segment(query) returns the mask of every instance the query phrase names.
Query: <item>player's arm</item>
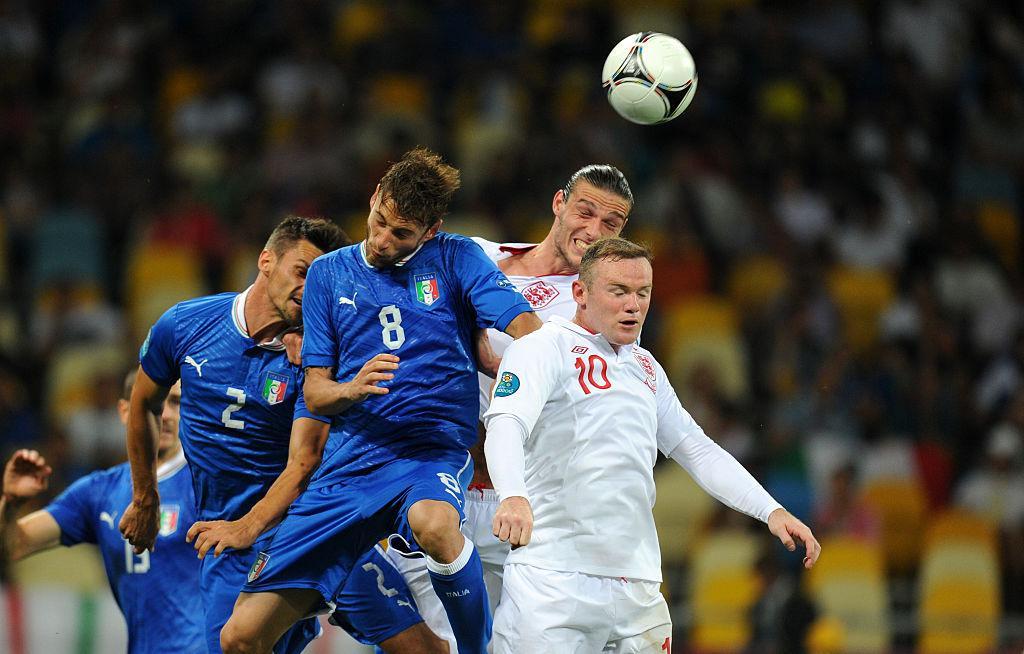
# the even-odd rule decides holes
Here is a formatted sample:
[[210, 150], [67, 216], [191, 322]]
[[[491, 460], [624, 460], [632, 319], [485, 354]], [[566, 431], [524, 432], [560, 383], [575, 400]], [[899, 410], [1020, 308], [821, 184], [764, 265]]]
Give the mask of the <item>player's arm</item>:
[[663, 453], [683, 467], [704, 490], [727, 506], [765, 522], [771, 531], [790, 551], [795, 550], [797, 539], [804, 545], [806, 553], [803, 563], [806, 568], [811, 568], [819, 557], [822, 548], [806, 525], [783, 508], [737, 460], [707, 436], [703, 430], [682, 407], [663, 370], [659, 364], [657, 397], [658, 409], [658, 445]]
[[489, 377], [494, 378], [496, 375], [502, 359], [496, 354], [492, 346], [486, 329], [481, 329], [477, 328], [474, 334], [474, 342], [477, 364], [477, 369]]
[[311, 366], [305, 369], [305, 380], [303, 388], [306, 403], [310, 411], [318, 415], [331, 416], [341, 413], [372, 395], [383, 395], [389, 392], [388, 388], [377, 385], [383, 382], [392, 380], [399, 365], [399, 357], [389, 354], [379, 354], [367, 361], [353, 379], [346, 382], [338, 382], [333, 379], [333, 372], [332, 368]]
[[491, 481], [501, 501], [492, 523], [493, 535], [515, 547], [528, 544], [532, 535], [533, 517], [525, 480], [525, 443], [537, 422], [545, 404], [557, 386], [560, 359], [553, 344], [539, 338], [514, 342], [507, 350], [498, 373], [490, 405], [483, 418], [486, 429], [484, 448]]
[[287, 465], [261, 500], [254, 505], [246, 515], [236, 521], [222, 521], [197, 522], [187, 531], [186, 542], [196, 541], [194, 545], [201, 559], [213, 548], [213, 556], [219, 556], [226, 548], [243, 549], [250, 547], [261, 534], [280, 522], [289, 506], [305, 488], [315, 469], [319, 466], [329, 430], [329, 423], [302, 417], [293, 422], [290, 439]]
[[3, 486], [0, 498], [0, 561], [17, 560], [60, 544], [61, 529], [55, 519], [46, 510], [40, 510], [16, 520], [16, 516], [28, 500], [40, 494], [47, 488], [50, 475], [52, 471], [40, 454], [33, 450], [22, 449], [15, 452], [6, 464], [3, 475]]
[[120, 532], [134, 547], [136, 554], [153, 549], [159, 528], [159, 498], [156, 473], [157, 459], [156, 443], [151, 425], [152, 416], [161, 414], [163, 400], [169, 392], [169, 387], [162, 386], [153, 380], [140, 365], [130, 398], [127, 433], [127, 451], [131, 472], [133, 491], [132, 500], [119, 523]]
[[512, 338], [517, 339], [539, 329], [543, 324], [539, 317], [531, 311], [518, 314], [503, 330]]

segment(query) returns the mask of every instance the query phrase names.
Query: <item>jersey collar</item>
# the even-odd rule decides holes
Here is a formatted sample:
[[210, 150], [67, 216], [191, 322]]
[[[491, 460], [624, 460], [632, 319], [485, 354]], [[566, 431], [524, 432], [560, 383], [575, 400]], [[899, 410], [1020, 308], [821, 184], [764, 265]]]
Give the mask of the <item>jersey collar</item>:
[[176, 455], [169, 460], [161, 464], [156, 470], [157, 480], [160, 481], [173, 475], [186, 465], [186, 459], [183, 451], [179, 444], [179, 449]]
[[[424, 241], [411, 253], [394, 264], [394, 267], [401, 267], [405, 265], [420, 251], [427, 241]], [[367, 259], [365, 250], [366, 244], [365, 240], [361, 242], [360, 241], [359, 250], [362, 260], [366, 266], [371, 268], [376, 269]]]
[[[248, 332], [244, 311], [246, 299], [253, 286], [250, 286], [244, 291], [238, 294], [235, 298], [232, 304], [232, 320], [235, 327], [240, 334], [246, 338], [251, 338]], [[285, 349], [284, 343], [280, 338], [289, 330], [284, 330], [279, 334], [268, 340], [258, 344], [260, 347], [274, 351], [281, 351]]]
[[613, 346], [603, 334], [593, 332], [569, 319], [557, 315], [551, 317], [549, 321], [557, 324], [575, 333], [598, 343], [614, 352], [617, 358], [630, 353], [635, 349], [636, 343], [629, 346]]

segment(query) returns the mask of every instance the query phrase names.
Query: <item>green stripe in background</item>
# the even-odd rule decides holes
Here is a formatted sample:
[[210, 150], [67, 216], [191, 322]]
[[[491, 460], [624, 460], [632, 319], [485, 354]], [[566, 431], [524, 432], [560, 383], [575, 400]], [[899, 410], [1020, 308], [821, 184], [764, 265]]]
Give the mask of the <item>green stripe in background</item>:
[[75, 649], [76, 654], [94, 654], [97, 625], [97, 602], [94, 592], [84, 592], [79, 594], [77, 641]]

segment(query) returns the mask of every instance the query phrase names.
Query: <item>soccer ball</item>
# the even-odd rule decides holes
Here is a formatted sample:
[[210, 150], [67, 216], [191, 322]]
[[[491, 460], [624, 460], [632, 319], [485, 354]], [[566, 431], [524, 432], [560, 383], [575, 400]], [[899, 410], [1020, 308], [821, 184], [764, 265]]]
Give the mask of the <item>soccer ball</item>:
[[646, 125], [666, 122], [679, 116], [691, 102], [697, 86], [697, 76], [693, 59], [686, 47], [674, 37], [659, 32], [640, 32], [624, 38], [610, 52], [603, 66], [602, 82], [610, 104], [621, 116], [632, 122]]

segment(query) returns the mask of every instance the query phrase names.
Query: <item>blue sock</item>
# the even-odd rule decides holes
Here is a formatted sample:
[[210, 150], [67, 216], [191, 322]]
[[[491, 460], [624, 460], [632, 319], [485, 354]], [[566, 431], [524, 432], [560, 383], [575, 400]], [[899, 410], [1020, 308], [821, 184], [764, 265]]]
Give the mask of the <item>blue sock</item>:
[[454, 562], [444, 564], [427, 557], [427, 565], [433, 588], [444, 606], [458, 645], [458, 654], [486, 654], [487, 645], [491, 637], [492, 623], [487, 592], [483, 579], [482, 566], [478, 553], [470, 540], [466, 538], [463, 550]]

